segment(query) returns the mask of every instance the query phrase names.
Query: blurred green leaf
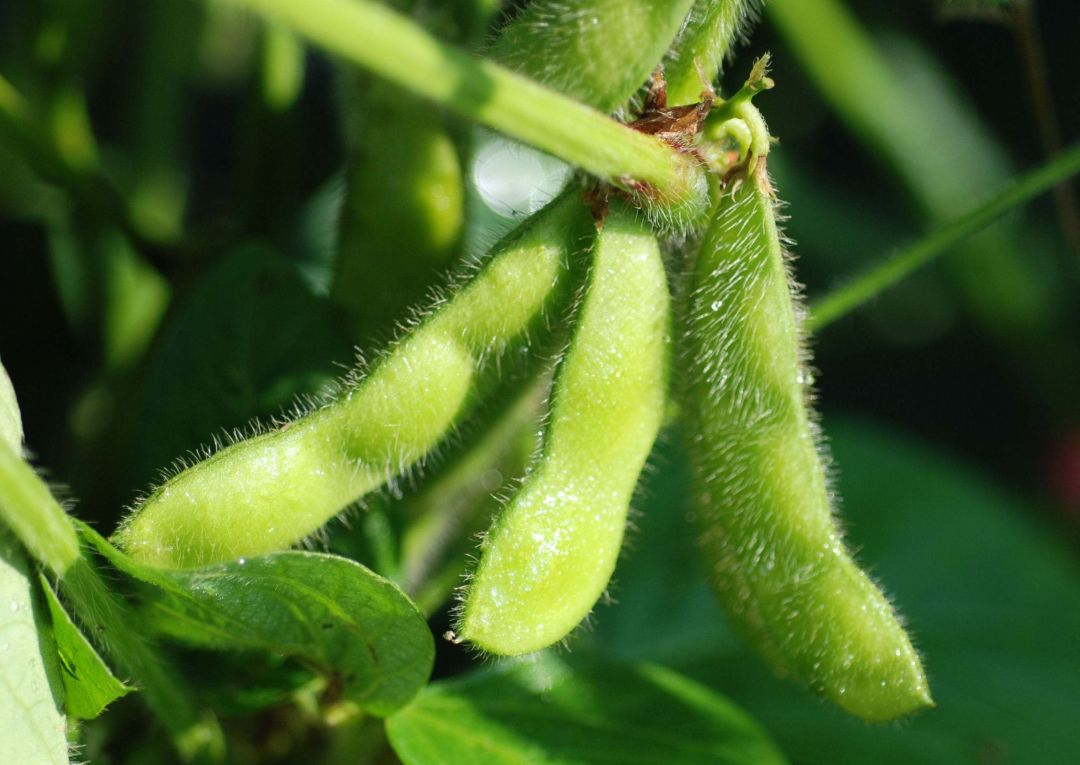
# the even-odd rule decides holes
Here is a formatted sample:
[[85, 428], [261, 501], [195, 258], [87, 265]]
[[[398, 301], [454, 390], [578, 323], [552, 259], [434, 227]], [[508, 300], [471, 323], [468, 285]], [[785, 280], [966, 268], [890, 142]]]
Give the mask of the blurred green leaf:
[[54, 646], [47, 627], [36, 609], [26, 556], [5, 527], [0, 526], [0, 667], [0, 742], [5, 762], [39, 765], [68, 765], [66, 725], [60, 710], [60, 693]]
[[461, 679], [429, 685], [413, 703], [387, 720], [387, 730], [395, 751], [406, 765], [593, 765], [608, 763], [623, 765], [689, 765], [714, 764], [763, 765], [785, 761], [760, 726], [729, 701], [669, 669], [650, 664], [621, 664], [583, 656], [561, 658], [541, 653], [533, 662], [508, 664]]
[[[801, 688], [770, 676], [762, 663], [734, 643], [717, 609], [695, 607], [700, 585], [672, 562], [693, 549], [689, 530], [676, 528], [685, 500], [685, 482], [674, 477], [655, 484], [640, 534], [617, 593], [623, 605], [598, 613], [597, 639], [625, 656], [665, 659], [744, 705], [768, 726], [795, 762], [843, 764], [1034, 763], [1067, 762], [1080, 747], [1080, 734], [1073, 721], [1080, 704], [1080, 667], [1075, 660], [1080, 638], [1080, 568], [1071, 549], [1032, 519], [1033, 510], [949, 456], [883, 428], [853, 421], [826, 419], [838, 471], [843, 520], [854, 548], [895, 600], [922, 651], [938, 707], [899, 726], [870, 727], [829, 708]], [[649, 621], [663, 625], [663, 641], [653, 631], [635, 632]]]
[[248, 247], [234, 252], [208, 274], [190, 296], [168, 330], [149, 375], [145, 405], [139, 428], [138, 481], [144, 481], [175, 458], [204, 444], [216, 433], [242, 427], [254, 417], [277, 414], [300, 393], [313, 393], [341, 371], [333, 363], [351, 360], [351, 349], [338, 335], [328, 302], [313, 295], [294, 265], [264, 248]]
[[305, 72], [305, 51], [303, 43], [291, 32], [275, 24], [267, 24], [263, 30], [262, 46], [260, 60], [260, 83], [263, 100], [268, 108], [274, 112], [285, 112], [295, 104], [303, 88]]
[[158, 328], [168, 304], [171, 290], [164, 278], [132, 248], [131, 244], [119, 230], [84, 219], [71, 218], [59, 221], [50, 227], [50, 259], [57, 290], [72, 330], [101, 346], [107, 368], [112, 372], [127, 368], [142, 358]]
[[117, 230], [109, 230], [102, 235], [109, 253], [104, 263], [105, 293], [104, 332], [106, 364], [112, 370], [131, 366], [143, 357], [164, 316], [170, 297], [170, 287], [163, 277], [134, 251], [127, 240]]
[[92, 719], [98, 716], [110, 703], [132, 691], [132, 687], [118, 680], [66, 611], [47, 582], [42, 577], [41, 584], [45, 592], [51, 617], [53, 634], [60, 659], [61, 675], [65, 692], [65, 710], [70, 717], [78, 719]]
[[84, 525], [84, 533], [112, 563], [129, 575], [155, 586], [146, 599], [146, 615], [153, 629], [177, 640], [198, 647], [229, 650], [264, 650], [297, 658], [327, 678], [328, 701], [339, 697], [377, 715], [388, 715], [409, 701], [427, 681], [434, 659], [433, 639], [423, 617], [398, 587], [351, 560], [331, 555], [294, 551], [282, 552], [193, 570], [173, 571], [140, 566]]

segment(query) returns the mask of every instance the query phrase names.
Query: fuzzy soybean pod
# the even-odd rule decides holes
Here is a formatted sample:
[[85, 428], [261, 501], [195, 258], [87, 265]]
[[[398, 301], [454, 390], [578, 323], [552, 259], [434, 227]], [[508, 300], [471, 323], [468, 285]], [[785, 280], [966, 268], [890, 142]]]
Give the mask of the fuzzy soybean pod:
[[722, 192], [693, 269], [681, 348], [686, 419], [695, 478], [695, 511], [709, 575], [734, 625], [779, 673], [799, 678], [849, 712], [869, 721], [887, 721], [932, 704], [920, 660], [888, 599], [849, 556], [831, 509], [823, 446], [807, 402], [809, 379], [800, 331], [801, 310], [796, 304], [775, 221], [775, 204], [762, 160], [754, 176]]
[[505, 26], [490, 51], [491, 58], [517, 71], [605, 112], [612, 112], [625, 104], [643, 84], [656, 67], [683, 24], [691, 5], [691, 0], [533, 0]]
[[661, 424], [667, 392], [670, 328], [669, 294], [657, 240], [649, 228], [623, 204], [615, 202], [596, 241], [589, 280], [570, 343], [556, 375], [543, 444], [531, 472], [494, 523], [483, 544], [481, 560], [465, 596], [458, 625], [458, 637], [494, 654], [514, 655], [537, 651], [562, 639], [586, 617], [607, 586], [619, 555], [631, 496]]
[[163, 567], [191, 568], [287, 548], [318, 529], [343, 508], [405, 470], [429, 453], [463, 418], [478, 395], [477, 386], [493, 377], [496, 363], [512, 364], [512, 357], [524, 357], [530, 334], [540, 333], [572, 293], [570, 265], [589, 217], [577, 194], [569, 191], [528, 221], [498, 247], [492, 257], [473, 279], [402, 339], [362, 378], [327, 405], [272, 431], [232, 445], [172, 477], [155, 490], [116, 533], [115, 541], [140, 562]]

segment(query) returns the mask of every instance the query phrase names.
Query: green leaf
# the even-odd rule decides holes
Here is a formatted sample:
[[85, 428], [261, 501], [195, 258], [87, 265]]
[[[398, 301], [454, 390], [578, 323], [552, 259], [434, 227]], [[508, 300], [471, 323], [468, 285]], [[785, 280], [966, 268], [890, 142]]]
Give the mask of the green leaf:
[[198, 647], [229, 650], [263, 650], [295, 657], [327, 678], [329, 688], [342, 687], [342, 697], [373, 714], [386, 716], [410, 701], [429, 678], [434, 658], [434, 641], [422, 615], [398, 587], [357, 563], [334, 555], [289, 551], [191, 570], [175, 571], [140, 566], [87, 527], [82, 525], [84, 533], [117, 568], [157, 588], [148, 595], [146, 615], [152, 628], [172, 638]]
[[62, 681], [65, 691], [65, 710], [70, 717], [78, 719], [94, 719], [111, 703], [135, 689], [117, 679], [91, 644], [74, 623], [43, 576], [40, 582], [45, 593], [52, 622], [53, 634], [60, 660]]
[[5, 527], [0, 526], [0, 748], [5, 762], [33, 765], [68, 765], [66, 725], [60, 710], [61, 690], [56, 670], [55, 650], [46, 624], [36, 610], [26, 557]]
[[624, 665], [581, 656], [562, 658], [542, 653], [535, 662], [508, 664], [461, 679], [429, 685], [413, 703], [387, 720], [387, 731], [395, 751], [406, 765], [597, 765], [714, 764], [763, 765], [785, 761], [762, 728], [731, 702], [669, 669], [650, 664]]
[[735, 642], [717, 609], [696, 599], [701, 584], [677, 559], [679, 549], [689, 555], [689, 535], [678, 528], [686, 492], [677, 480], [657, 481], [626, 569], [618, 571], [620, 605], [597, 613], [596, 640], [625, 656], [662, 659], [733, 698], [766, 724], [787, 752], [800, 762], [890, 765], [981, 765], [988, 762], [1031, 763], [1069, 762], [1080, 749], [1080, 731], [1073, 720], [1080, 701], [1080, 667], [1075, 658], [1080, 639], [1080, 566], [1074, 549], [1035, 520], [1039, 512], [949, 455], [884, 428], [839, 418], [825, 418], [834, 454], [849, 541], [908, 617], [908, 624], [933, 684], [937, 706], [900, 726], [869, 726], [846, 718], [790, 682], [772, 677], [762, 663]]
[[155, 471], [189, 451], [206, 444], [217, 433], [244, 427], [252, 418], [278, 414], [300, 393], [312, 393], [341, 372], [333, 364], [352, 360], [351, 348], [338, 335], [328, 302], [313, 295], [297, 268], [273, 251], [251, 247], [235, 251], [206, 276], [188, 300], [168, 330], [147, 381], [147, 398], [140, 422], [137, 483], [151, 479]]

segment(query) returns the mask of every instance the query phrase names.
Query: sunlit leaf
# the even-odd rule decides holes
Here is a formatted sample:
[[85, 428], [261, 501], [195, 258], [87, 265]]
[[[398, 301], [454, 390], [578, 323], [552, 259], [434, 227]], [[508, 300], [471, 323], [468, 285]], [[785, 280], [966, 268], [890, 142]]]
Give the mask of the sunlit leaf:
[[545, 653], [531, 663], [508, 664], [461, 679], [429, 685], [414, 702], [388, 720], [388, 732], [395, 751], [406, 765], [626, 765], [702, 765], [766, 765], [785, 761], [762, 728], [733, 703], [669, 669], [649, 664], [621, 664], [584, 656], [560, 658]]
[[172, 571], [140, 566], [84, 526], [87, 537], [121, 570], [155, 587], [146, 599], [149, 624], [160, 633], [193, 646], [229, 650], [263, 650], [294, 657], [326, 677], [329, 689], [340, 688], [339, 696], [376, 715], [387, 715], [408, 702], [427, 681], [434, 658], [433, 638], [421, 613], [395, 585], [349, 559], [324, 554], [289, 551], [192, 570]]
[[0, 526], [0, 751], [4, 762], [40, 765], [68, 765], [65, 721], [59, 707], [62, 698], [54, 645], [45, 623], [35, 606], [28, 564], [24, 554], [5, 527]]
[[42, 587], [45, 593], [51, 618], [53, 633], [60, 662], [64, 691], [64, 707], [67, 714], [75, 719], [91, 719], [96, 717], [112, 702], [134, 689], [117, 679], [94, 648], [73, 621], [47, 582], [42, 579]]

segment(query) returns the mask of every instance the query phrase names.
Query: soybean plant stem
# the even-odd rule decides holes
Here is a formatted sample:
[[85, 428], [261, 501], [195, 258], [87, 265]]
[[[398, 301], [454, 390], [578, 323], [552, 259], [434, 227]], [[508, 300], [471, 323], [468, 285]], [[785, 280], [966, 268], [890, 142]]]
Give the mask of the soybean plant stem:
[[1080, 172], [1080, 144], [1076, 144], [1047, 163], [1017, 179], [988, 200], [963, 216], [937, 228], [923, 239], [882, 262], [814, 303], [808, 325], [809, 331], [817, 331], [832, 323], [895, 284], [926, 263], [945, 253], [957, 244], [986, 226], [1011, 209], [1047, 191], [1064, 180]]
[[60, 577], [80, 558], [78, 537], [66, 513], [55, 500], [46, 485], [20, 455], [4, 443], [0, 442], [0, 522], [6, 523], [29, 552]]
[[150, 706], [172, 733], [178, 750], [189, 761], [220, 761], [221, 734], [213, 718], [202, 716], [193, 705], [185, 685], [160, 658], [134, 626], [122, 602], [106, 585], [89, 559], [83, 555], [75, 527], [70, 517], [53, 497], [48, 487], [21, 456], [4, 443], [0, 443], [0, 522], [8, 526], [32, 555], [52, 571], [81, 621], [114, 662], [141, 687]]
[[438, 40], [408, 18], [378, 3], [362, 0], [234, 0], [286, 26], [316, 44], [399, 85], [488, 126], [559, 157], [598, 176], [615, 181], [632, 179], [653, 187], [661, 197], [682, 198], [691, 161], [661, 141], [628, 128], [593, 109], [489, 61], [480, 59]]

